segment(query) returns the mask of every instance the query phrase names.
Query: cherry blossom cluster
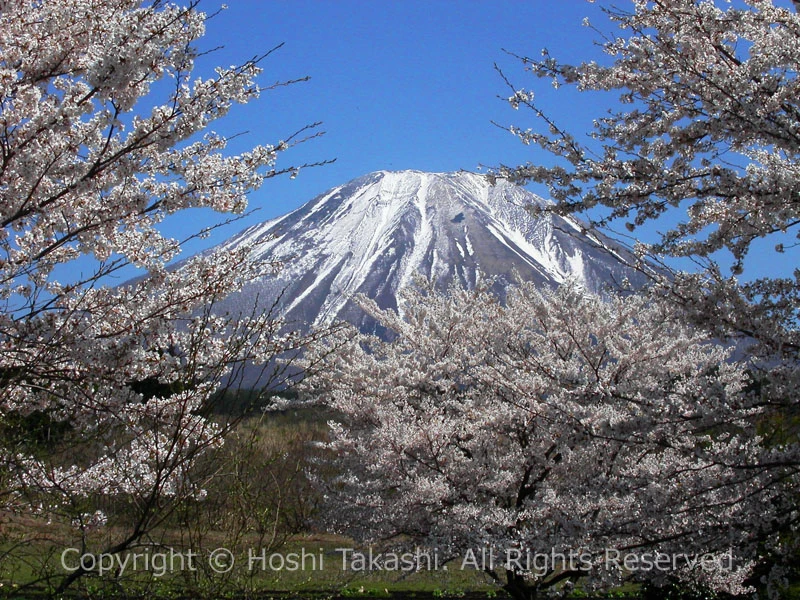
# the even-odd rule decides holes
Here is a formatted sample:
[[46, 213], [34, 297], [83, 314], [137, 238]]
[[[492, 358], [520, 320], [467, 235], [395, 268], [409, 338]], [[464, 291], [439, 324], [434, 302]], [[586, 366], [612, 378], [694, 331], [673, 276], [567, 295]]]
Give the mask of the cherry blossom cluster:
[[[780, 491], [771, 502], [793, 517], [770, 524], [754, 516], [750, 528], [764, 536], [764, 561], [773, 561], [777, 581], [782, 568], [775, 556], [797, 554], [797, 488], [800, 483], [800, 436], [796, 423], [800, 369], [799, 307], [800, 273], [796, 268], [800, 218], [800, 81], [800, 4], [755, 0], [734, 3], [710, 0], [635, 0], [628, 4], [600, 7], [617, 30], [606, 34], [597, 28], [605, 55], [575, 65], [562, 62], [545, 50], [540, 58], [520, 57], [527, 71], [562, 88], [605, 93], [610, 100], [608, 113], [599, 114], [586, 137], [560, 127], [558, 115], [546, 114], [538, 105], [536, 90], [519, 90], [506, 78], [514, 92], [508, 101], [513, 108], [527, 107], [533, 111], [535, 125], [508, 127], [522, 142], [545, 149], [555, 161], [497, 168], [490, 176], [509, 178], [519, 183], [538, 182], [549, 186], [555, 205], [541, 209], [564, 213], [581, 212], [592, 225], [617, 233], [626, 227], [638, 253], [664, 263], [663, 276], [652, 272], [654, 292], [680, 318], [695, 325], [711, 339], [736, 342], [736, 353], [753, 379], [750, 389], [764, 411], [758, 433], [749, 440], [753, 455], [742, 470], [770, 474], [765, 481]], [[785, 275], [769, 276], [754, 269], [754, 254], [764, 264], [771, 260], [789, 267]], [[696, 267], [689, 273], [675, 269], [673, 258], [691, 258]], [[753, 494], [761, 494], [763, 481], [752, 480]], [[783, 527], [780, 544], [767, 540]], [[771, 580], [767, 586], [777, 595], [779, 588]]]
[[712, 343], [656, 297], [636, 294], [599, 299], [571, 283], [549, 292], [526, 282], [511, 290], [504, 305], [484, 286], [472, 291], [452, 287], [444, 294], [429, 283], [403, 297], [402, 316], [362, 299], [363, 306], [396, 337], [390, 342], [352, 331], [310, 354], [322, 356], [322, 368], [304, 384], [336, 412], [329, 445], [341, 475], [329, 487], [332, 526], [365, 539], [381, 538], [438, 548], [456, 557], [476, 548], [513, 549], [545, 555], [579, 553], [594, 557], [596, 568], [586, 572], [492, 572], [512, 593], [558, 586], [571, 578], [607, 588], [633, 574], [604, 568], [603, 559], [609, 548], [695, 556], [733, 552], [732, 560], [715, 571], [635, 573], [657, 583], [680, 577], [733, 593], [743, 592], [760, 547], [757, 532], [779, 519], [784, 506], [779, 474], [758, 466], [764, 451], [755, 425], [762, 410], [748, 393], [751, 377], [742, 364], [730, 360], [731, 349]]
[[[247, 194], [275, 175], [296, 172], [297, 167], [276, 168], [277, 155], [299, 141], [290, 138], [233, 156], [226, 153], [227, 140], [207, 128], [236, 104], [257, 99], [260, 58], [201, 77], [192, 72], [207, 19], [193, 0], [184, 6], [163, 0], [22, 0], [3, 3], [0, 12], [0, 433], [1, 509], [28, 512], [77, 524], [85, 533], [113, 518], [91, 505], [100, 497], [130, 497], [136, 534], [117, 531], [124, 546], [144, 534], [168, 499], [201, 498], [203, 488], [190, 477], [194, 459], [220, 443], [224, 427], [204, 416], [222, 385], [230, 385], [248, 364], [263, 364], [301, 345], [299, 334], [284, 333], [281, 321], [268, 314], [226, 314], [214, 309], [222, 297], [275, 270], [278, 265], [253, 260], [248, 246], [232, 251], [212, 251], [175, 265], [182, 243], [161, 233], [163, 219], [185, 209], [201, 207], [237, 216], [247, 208]], [[120, 269], [134, 265], [140, 276], [121, 285]]]

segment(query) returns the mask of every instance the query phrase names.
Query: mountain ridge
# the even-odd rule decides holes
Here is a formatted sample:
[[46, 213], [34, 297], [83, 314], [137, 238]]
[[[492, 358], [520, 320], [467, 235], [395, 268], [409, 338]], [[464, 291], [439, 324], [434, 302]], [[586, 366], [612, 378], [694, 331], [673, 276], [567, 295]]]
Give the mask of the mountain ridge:
[[283, 269], [274, 277], [248, 285], [223, 303], [228, 310], [251, 308], [254, 301], [269, 307], [279, 295], [278, 309], [288, 320], [312, 327], [342, 318], [362, 327], [370, 327], [369, 320], [351, 299], [361, 292], [385, 308], [398, 309], [397, 294], [412, 283], [416, 274], [446, 283], [456, 279], [464, 286], [473, 287], [482, 276], [492, 277], [499, 293], [517, 277], [553, 287], [572, 278], [594, 293], [627, 279], [641, 284], [644, 277], [626, 263], [635, 258], [622, 247], [587, 233], [577, 219], [544, 213], [534, 216], [524, 206], [544, 206], [549, 202], [527, 190], [504, 181], [491, 185], [485, 176], [470, 172], [430, 173], [419, 171], [376, 171], [335, 187], [287, 214], [247, 228], [221, 245], [224, 249], [252, 243], [257, 259], [283, 262]]

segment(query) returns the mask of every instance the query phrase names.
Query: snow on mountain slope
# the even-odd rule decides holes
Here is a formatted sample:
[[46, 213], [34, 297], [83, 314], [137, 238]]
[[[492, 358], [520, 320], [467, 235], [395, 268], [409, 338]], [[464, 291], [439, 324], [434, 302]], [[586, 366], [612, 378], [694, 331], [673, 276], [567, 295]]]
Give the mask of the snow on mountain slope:
[[464, 286], [474, 286], [479, 277], [495, 277], [500, 288], [518, 277], [553, 286], [575, 278], [589, 290], [597, 292], [626, 278], [636, 283], [642, 277], [600, 246], [596, 239], [583, 235], [577, 221], [552, 215], [534, 217], [522, 207], [532, 204], [542, 205], [545, 201], [525, 189], [502, 182], [492, 187], [482, 175], [463, 172], [452, 173], [396, 172], [375, 172], [332, 189], [285, 216], [246, 229], [225, 243], [226, 248], [253, 242], [259, 257], [285, 263], [281, 272], [275, 278], [254, 282], [226, 301], [227, 309], [248, 308], [256, 301], [266, 308], [283, 292], [279, 306], [288, 319], [306, 324], [320, 324], [340, 317], [366, 327], [369, 322], [350, 298], [360, 292], [376, 300], [380, 306], [397, 308], [397, 292], [412, 283], [416, 272], [446, 283], [456, 277]]

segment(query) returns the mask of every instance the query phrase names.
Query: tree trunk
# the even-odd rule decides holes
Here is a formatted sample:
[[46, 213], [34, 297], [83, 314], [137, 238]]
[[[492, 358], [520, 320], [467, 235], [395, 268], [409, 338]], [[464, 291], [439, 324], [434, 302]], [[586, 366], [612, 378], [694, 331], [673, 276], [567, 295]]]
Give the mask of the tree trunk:
[[524, 575], [508, 571], [506, 575], [507, 579], [504, 588], [514, 600], [535, 600], [537, 596], [538, 590], [537, 586], [526, 581]]

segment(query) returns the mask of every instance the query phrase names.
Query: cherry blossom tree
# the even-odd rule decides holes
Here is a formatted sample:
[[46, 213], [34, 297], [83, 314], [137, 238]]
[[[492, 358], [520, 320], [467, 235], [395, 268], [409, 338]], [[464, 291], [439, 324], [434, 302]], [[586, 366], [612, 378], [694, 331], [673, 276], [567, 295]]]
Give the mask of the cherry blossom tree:
[[[352, 331], [337, 338], [338, 350], [321, 359], [319, 374], [303, 384], [336, 412], [329, 447], [341, 474], [328, 488], [331, 525], [359, 538], [436, 549], [442, 558], [457, 557], [452, 565], [483, 568], [517, 599], [530, 599], [546, 588], [560, 589], [581, 579], [587, 587], [616, 585], [629, 578], [658, 584], [677, 579], [720, 591], [742, 593], [762, 546], [761, 530], [792, 521], [778, 487], [780, 476], [768, 468], [738, 469], [760, 453], [756, 424], [761, 409], [748, 399], [749, 375], [740, 363], [729, 360], [731, 350], [710, 342], [656, 297], [634, 294], [601, 300], [571, 283], [549, 292], [526, 282], [511, 290], [504, 305], [485, 287], [437, 292], [434, 283], [408, 293], [401, 301], [403, 317], [362, 299], [367, 311], [397, 336], [389, 342]], [[669, 557], [660, 568], [644, 564], [657, 556]], [[704, 557], [704, 567], [690, 566]]]
[[[749, 348], [752, 355], [784, 358], [794, 365], [800, 344], [797, 327], [798, 273], [785, 277], [759, 277], [759, 273], [742, 273], [755, 243], [760, 257], [774, 251], [774, 261], [793, 264], [800, 221], [798, 211], [800, 143], [797, 66], [800, 62], [800, 14], [767, 0], [746, 1], [744, 8], [709, 1], [667, 0], [634, 3], [631, 11], [604, 9], [611, 20], [619, 25], [620, 33], [602, 44], [611, 64], [592, 61], [577, 65], [561, 64], [545, 50], [541, 60], [522, 58], [525, 68], [536, 76], [550, 79], [556, 87], [573, 86], [579, 91], [616, 92], [618, 101], [609, 113], [595, 120], [595, 128], [585, 140], [559, 127], [556, 117], [542, 113], [532, 91], [513, 88], [512, 107], [528, 106], [546, 127], [509, 127], [525, 144], [537, 145], [557, 158], [557, 164], [546, 166], [531, 164], [496, 169], [492, 176], [509, 178], [520, 183], [539, 182], [549, 186], [556, 205], [544, 209], [565, 212], [583, 211], [594, 227], [624, 225], [631, 233], [652, 222], [664, 232], [654, 241], [635, 240], [640, 253], [660, 257], [692, 258], [702, 269], [698, 274], [674, 273], [664, 291], [697, 322], [718, 336], [743, 336], [757, 343]], [[793, 366], [783, 371], [784, 383], [774, 390], [773, 399], [781, 398], [795, 376]]]
[[[248, 248], [203, 254], [171, 268], [167, 266], [180, 252], [182, 243], [162, 233], [160, 225], [170, 216], [189, 208], [204, 207], [235, 216], [246, 210], [248, 193], [276, 174], [295, 173], [299, 166], [275, 167], [278, 154], [317, 133], [312, 130], [232, 157], [225, 154], [227, 140], [208, 128], [236, 103], [251, 102], [263, 91], [256, 81], [263, 56], [203, 78], [192, 74], [207, 17], [192, 0], [184, 6], [161, 0], [19, 0], [0, 7], [0, 353], [1, 504], [3, 515], [39, 515], [43, 521], [74, 524], [80, 549], [118, 553], [140, 542], [177, 502], [203, 496], [202, 486], [191, 478], [192, 461], [205, 449], [219, 444], [226, 426], [207, 418], [205, 409], [223, 385], [234, 385], [245, 364], [263, 364], [300, 346], [298, 335], [281, 333], [281, 322], [266, 314], [224, 315], [212, 309], [223, 296], [278, 267], [250, 260]], [[126, 518], [116, 520], [101, 547], [92, 547], [87, 534], [109, 519], [108, 506], [125, 506]], [[131, 264], [145, 274], [123, 286], [113, 276]], [[86, 573], [80, 568], [61, 583], [62, 588]], [[265, 366], [262, 384], [281, 376]]]
[[[559, 88], [608, 93], [610, 111], [598, 115], [591, 133], [583, 138], [559, 125], [558, 115], [544, 113], [534, 91], [511, 85], [510, 105], [532, 109], [535, 120], [530, 128], [515, 126], [508, 128], [525, 143], [544, 149], [552, 160], [496, 169], [491, 176], [548, 185], [555, 204], [545, 209], [562, 213], [581, 212], [593, 226], [616, 232], [624, 225], [641, 255], [661, 260], [691, 259], [696, 266], [690, 274], [677, 270], [653, 284], [683, 317], [716, 338], [739, 340], [741, 354], [756, 381], [754, 390], [769, 413], [762, 452], [742, 468], [772, 468], [780, 479], [787, 512], [797, 521], [796, 501], [800, 459], [797, 424], [800, 334], [798, 327], [800, 273], [796, 269], [800, 216], [800, 115], [798, 69], [800, 62], [800, 19], [797, 2], [780, 6], [770, 0], [745, 0], [740, 3], [686, 0], [636, 1], [602, 10], [620, 30], [603, 38], [604, 58], [566, 65], [545, 50], [541, 58], [520, 57], [526, 70]], [[753, 267], [755, 254], [762, 263], [784, 264], [786, 275], [766, 276]], [[787, 530], [782, 547], [798, 539]]]

